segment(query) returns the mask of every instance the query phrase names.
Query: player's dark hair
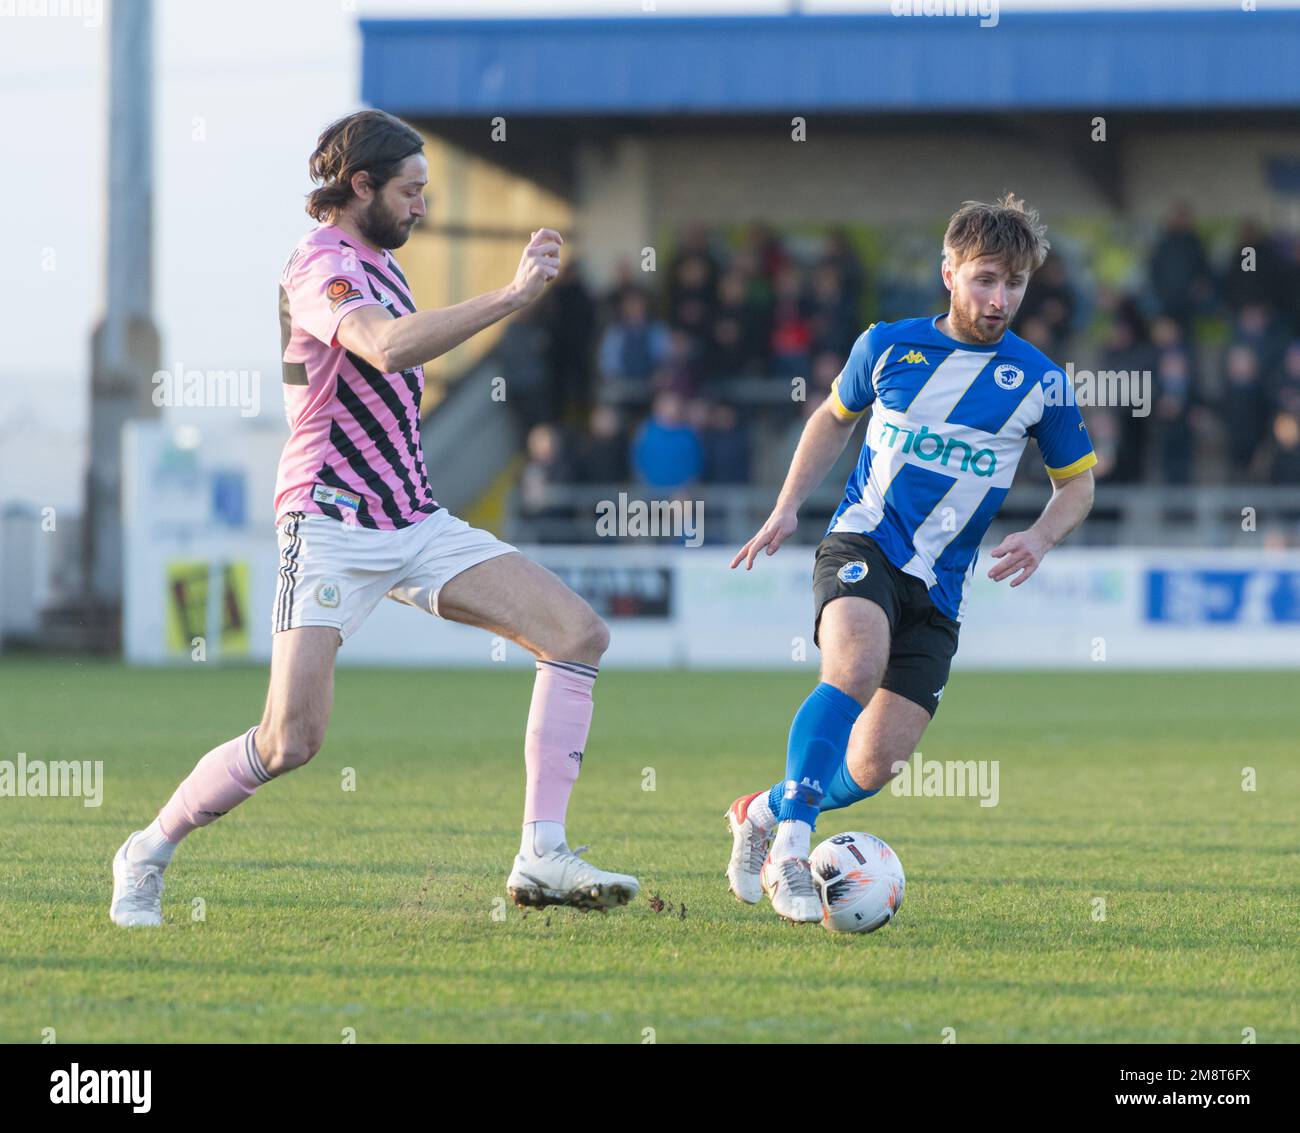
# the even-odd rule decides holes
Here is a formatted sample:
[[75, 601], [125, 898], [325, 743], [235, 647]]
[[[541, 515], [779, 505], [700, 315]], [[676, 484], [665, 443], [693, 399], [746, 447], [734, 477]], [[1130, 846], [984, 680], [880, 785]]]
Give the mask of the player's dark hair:
[[320, 186], [309, 194], [305, 211], [318, 221], [324, 221], [332, 212], [341, 208], [356, 196], [350, 183], [357, 172], [366, 172], [376, 192], [395, 175], [405, 159], [422, 150], [425, 142], [420, 134], [406, 122], [381, 110], [371, 109], [357, 112], [336, 120], [323, 130], [309, 159], [309, 175]]
[[990, 256], [1000, 258], [1011, 272], [1034, 271], [1042, 265], [1050, 248], [1044, 225], [1039, 222], [1039, 213], [1008, 191], [993, 204], [968, 200], [951, 216], [944, 239], [944, 251], [954, 269], [967, 260]]

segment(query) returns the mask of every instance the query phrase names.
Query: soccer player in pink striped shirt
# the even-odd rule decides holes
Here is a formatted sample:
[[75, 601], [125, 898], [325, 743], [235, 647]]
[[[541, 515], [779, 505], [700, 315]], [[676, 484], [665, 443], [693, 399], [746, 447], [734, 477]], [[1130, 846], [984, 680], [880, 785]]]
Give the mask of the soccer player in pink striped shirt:
[[336, 652], [383, 597], [508, 637], [535, 654], [537, 672], [524, 742], [526, 780], [522, 839], [506, 888], [517, 904], [602, 908], [625, 904], [639, 892], [635, 877], [599, 870], [568, 847], [564, 825], [568, 800], [580, 768], [592, 715], [592, 688], [610, 635], [601, 618], [554, 575], [497, 538], [450, 515], [433, 496], [420, 443], [420, 405], [425, 363], [537, 299], [559, 270], [562, 237], [550, 228], [533, 232], [511, 284], [446, 309], [418, 312], [392, 250], [401, 247], [424, 213], [427, 170], [422, 138], [412, 127], [382, 111], [366, 109], [327, 126], [308, 163], [316, 188], [306, 206], [319, 225], [299, 242], [283, 269], [279, 297], [283, 375], [290, 434], [279, 463], [275, 503], [280, 554], [269, 693], [261, 721], [205, 754], [146, 829], [132, 833], [114, 857], [111, 919], [121, 926], [161, 924], [162, 873], [183, 837], [223, 816], [269, 782], [311, 760], [323, 742], [331, 707]]

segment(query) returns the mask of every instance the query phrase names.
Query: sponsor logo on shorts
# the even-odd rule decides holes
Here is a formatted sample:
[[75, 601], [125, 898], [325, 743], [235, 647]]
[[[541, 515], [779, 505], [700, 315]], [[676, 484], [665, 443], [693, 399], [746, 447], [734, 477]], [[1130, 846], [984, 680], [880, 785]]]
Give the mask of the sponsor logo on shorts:
[[868, 565], [862, 561], [854, 561], [843, 565], [837, 573], [838, 580], [848, 584], [856, 583], [866, 576], [868, 572]]
[[331, 486], [318, 484], [313, 487], [312, 498], [314, 502], [349, 508], [355, 510], [359, 507], [360, 497], [353, 493]]
[[340, 603], [340, 588], [337, 582], [331, 579], [326, 579], [321, 581], [317, 588], [316, 595], [318, 604], [326, 608], [337, 608]]
[[330, 302], [331, 311], [337, 311], [339, 307], [349, 302], [362, 298], [362, 293], [353, 284], [351, 280], [345, 277], [336, 277], [328, 282], [326, 286], [326, 295]]

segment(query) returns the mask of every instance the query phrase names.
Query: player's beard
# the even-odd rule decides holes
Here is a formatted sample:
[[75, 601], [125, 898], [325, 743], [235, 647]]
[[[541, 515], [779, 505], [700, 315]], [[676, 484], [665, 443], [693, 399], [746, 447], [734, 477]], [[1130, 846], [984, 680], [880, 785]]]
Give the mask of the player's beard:
[[1002, 336], [1007, 328], [1009, 321], [1006, 312], [994, 331], [980, 323], [978, 314], [973, 321], [957, 303], [953, 303], [950, 308], [949, 321], [951, 327], [956, 333], [955, 337], [987, 345], [997, 342]]
[[386, 209], [380, 197], [376, 196], [358, 218], [357, 223], [362, 237], [369, 243], [377, 247], [388, 249], [395, 249], [404, 245], [408, 238], [413, 224], [398, 220]]

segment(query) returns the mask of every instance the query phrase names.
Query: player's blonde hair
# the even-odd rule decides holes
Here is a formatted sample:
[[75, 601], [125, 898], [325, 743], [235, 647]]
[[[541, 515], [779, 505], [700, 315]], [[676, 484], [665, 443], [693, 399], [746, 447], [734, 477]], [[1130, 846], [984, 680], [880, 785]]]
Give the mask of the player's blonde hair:
[[1011, 272], [1034, 271], [1042, 265], [1050, 248], [1045, 225], [1040, 223], [1038, 211], [1027, 206], [1025, 201], [1007, 192], [993, 204], [966, 200], [950, 219], [943, 243], [944, 257], [954, 270], [967, 260], [988, 256], [999, 257]]
[[424, 139], [414, 128], [400, 119], [381, 110], [371, 109], [357, 112], [336, 120], [323, 130], [309, 159], [309, 175], [320, 186], [309, 194], [306, 207], [308, 214], [318, 221], [323, 221], [355, 197], [350, 181], [357, 172], [366, 172], [376, 192], [396, 173], [404, 160], [423, 149]]

